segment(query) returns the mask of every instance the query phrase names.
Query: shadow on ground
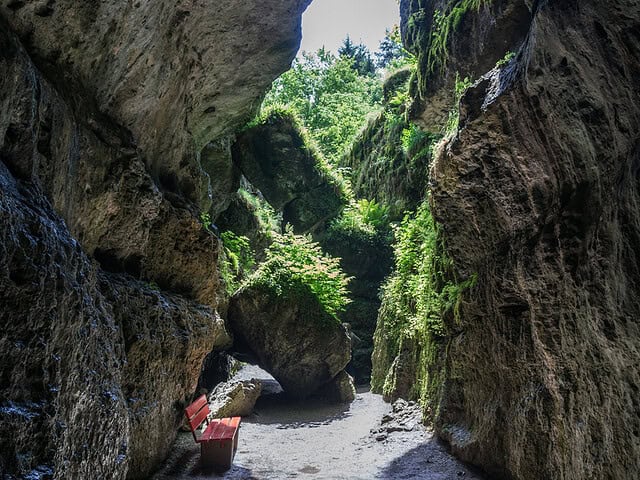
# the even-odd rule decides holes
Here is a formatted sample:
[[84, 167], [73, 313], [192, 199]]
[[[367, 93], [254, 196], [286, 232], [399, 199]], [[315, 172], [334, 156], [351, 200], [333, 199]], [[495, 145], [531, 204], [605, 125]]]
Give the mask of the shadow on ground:
[[415, 479], [422, 480], [453, 480], [457, 479], [468, 480], [482, 480], [486, 478], [475, 468], [454, 461], [448, 452], [446, 446], [443, 442], [432, 437], [430, 440], [410, 450], [401, 456], [395, 459], [382, 469], [375, 478], [389, 480]]

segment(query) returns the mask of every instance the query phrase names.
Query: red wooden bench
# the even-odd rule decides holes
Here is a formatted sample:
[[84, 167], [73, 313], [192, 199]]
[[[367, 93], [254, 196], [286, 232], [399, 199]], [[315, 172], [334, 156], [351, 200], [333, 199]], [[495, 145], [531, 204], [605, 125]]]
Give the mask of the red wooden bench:
[[[238, 444], [238, 433], [241, 417], [236, 417], [217, 419], [209, 419], [210, 410], [206, 396], [202, 395], [185, 409], [185, 415], [187, 419], [195, 441], [201, 445], [201, 462], [203, 466], [224, 469], [230, 469]], [[203, 423], [207, 425], [202, 432], [197, 432]]]

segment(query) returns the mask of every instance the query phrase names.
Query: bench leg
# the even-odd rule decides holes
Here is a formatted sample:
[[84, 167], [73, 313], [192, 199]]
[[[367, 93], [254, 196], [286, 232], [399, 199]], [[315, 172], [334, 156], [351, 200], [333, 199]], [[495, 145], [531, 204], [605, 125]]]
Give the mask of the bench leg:
[[234, 440], [226, 440], [224, 441], [213, 441], [201, 443], [201, 462], [203, 467], [208, 468], [222, 469], [227, 470], [231, 467], [234, 454]]
[[233, 455], [234, 457], [238, 447], [238, 439], [239, 435], [238, 434], [238, 430], [236, 430], [233, 440]]

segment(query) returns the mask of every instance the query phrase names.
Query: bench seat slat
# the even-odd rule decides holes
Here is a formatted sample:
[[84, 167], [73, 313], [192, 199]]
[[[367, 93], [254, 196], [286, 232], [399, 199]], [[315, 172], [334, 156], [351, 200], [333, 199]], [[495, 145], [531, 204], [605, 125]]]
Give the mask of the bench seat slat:
[[213, 441], [232, 440], [236, 434], [241, 418], [242, 417], [232, 417], [234, 418], [213, 419], [201, 437], [201, 441]]

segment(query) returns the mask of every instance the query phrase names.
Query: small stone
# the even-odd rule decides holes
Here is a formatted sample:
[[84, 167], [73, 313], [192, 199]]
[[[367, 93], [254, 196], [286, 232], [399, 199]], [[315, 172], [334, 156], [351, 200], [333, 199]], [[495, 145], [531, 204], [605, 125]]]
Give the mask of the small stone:
[[406, 408], [407, 407], [407, 403], [406, 401], [402, 399], [397, 399], [393, 404], [393, 412], [398, 412]]
[[375, 436], [375, 439], [380, 442], [381, 441], [383, 441], [387, 439], [387, 434], [383, 433], [382, 433]]

